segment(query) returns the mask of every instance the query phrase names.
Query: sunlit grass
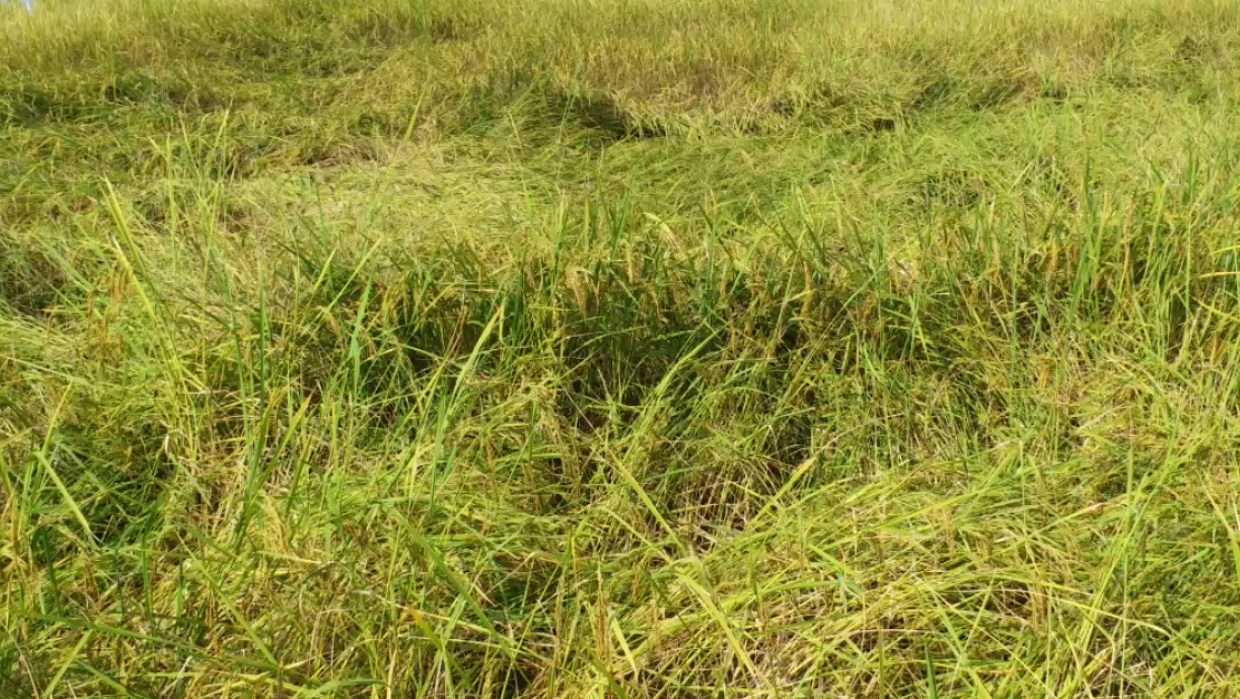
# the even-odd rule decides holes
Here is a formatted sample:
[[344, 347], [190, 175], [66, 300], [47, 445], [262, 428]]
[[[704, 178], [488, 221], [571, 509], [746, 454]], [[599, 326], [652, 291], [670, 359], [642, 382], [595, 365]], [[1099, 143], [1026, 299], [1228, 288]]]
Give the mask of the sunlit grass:
[[1226, 697], [1240, 689], [1240, 521], [1235, 464], [1240, 453], [1240, 305], [1238, 13], [1232, 3], [1117, 0], [1093, 5], [982, 0], [799, 2], [260, 0], [196, 2], [42, 0], [35, 13], [0, 10], [0, 697], [294, 697]]

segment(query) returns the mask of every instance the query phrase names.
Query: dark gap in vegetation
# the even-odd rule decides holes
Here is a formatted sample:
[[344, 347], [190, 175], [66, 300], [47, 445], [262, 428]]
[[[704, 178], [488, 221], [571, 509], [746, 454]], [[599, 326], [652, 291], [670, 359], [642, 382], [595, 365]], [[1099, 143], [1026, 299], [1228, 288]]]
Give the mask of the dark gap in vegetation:
[[46, 251], [18, 241], [5, 234], [0, 234], [0, 299], [16, 312], [31, 318], [41, 319], [46, 317], [49, 311], [66, 300], [66, 294], [75, 295], [70, 276], [64, 270], [62, 264], [50, 257]]
[[548, 118], [554, 120], [554, 125], [567, 125], [596, 134], [605, 142], [610, 143], [626, 140], [639, 140], [665, 137], [666, 133], [662, 126], [635, 117], [619, 106], [611, 97], [601, 94], [580, 94], [552, 88], [548, 90], [545, 107]]

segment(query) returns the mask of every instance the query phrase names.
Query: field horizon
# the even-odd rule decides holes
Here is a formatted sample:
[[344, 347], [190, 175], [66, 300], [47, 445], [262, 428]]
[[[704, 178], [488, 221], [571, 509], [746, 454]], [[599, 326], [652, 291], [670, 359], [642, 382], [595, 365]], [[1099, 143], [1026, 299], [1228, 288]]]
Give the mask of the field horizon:
[[782, 0], [40, 0], [32, 14], [10, 2], [0, 16], [0, 697], [667, 698], [1236, 697], [1240, 686], [1240, 5], [1219, 0]]

